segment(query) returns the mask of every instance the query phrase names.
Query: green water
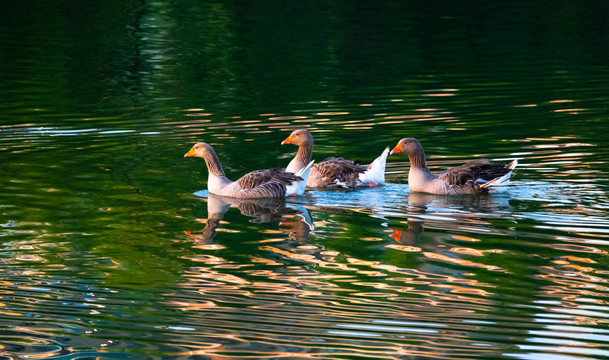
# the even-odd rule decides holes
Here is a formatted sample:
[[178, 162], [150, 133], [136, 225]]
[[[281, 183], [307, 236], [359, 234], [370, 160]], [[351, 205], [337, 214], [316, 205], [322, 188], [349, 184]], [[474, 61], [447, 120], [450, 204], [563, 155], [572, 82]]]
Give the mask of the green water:
[[[0, 359], [46, 358], [183, 359], [524, 359], [539, 360], [604, 359], [609, 357], [609, 220], [608, 177], [609, 3], [582, 1], [514, 1], [510, 2], [386, 1], [233, 2], [171, 1], [8, 1], [0, 3], [0, 346]], [[425, 148], [430, 168], [436, 172], [480, 156], [501, 162], [517, 158], [521, 164], [507, 193], [480, 197], [445, 197], [410, 193], [407, 184], [408, 159], [399, 154], [388, 157], [387, 186], [357, 191], [308, 191], [305, 196], [279, 201], [231, 201], [206, 193], [207, 172], [201, 159], [182, 158], [195, 141], [213, 144], [230, 179], [252, 170], [287, 165], [297, 148], [280, 144], [294, 128], [309, 127], [315, 138], [314, 160], [337, 155], [367, 163], [403, 137], [418, 137]]]

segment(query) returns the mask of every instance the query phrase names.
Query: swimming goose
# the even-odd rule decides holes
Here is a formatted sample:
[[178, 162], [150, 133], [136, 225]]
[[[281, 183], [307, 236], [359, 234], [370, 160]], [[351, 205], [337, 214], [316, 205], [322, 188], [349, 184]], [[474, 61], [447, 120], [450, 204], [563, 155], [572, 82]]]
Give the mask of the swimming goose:
[[418, 140], [414, 138], [402, 138], [392, 150], [390, 154], [405, 152], [410, 158], [410, 168], [408, 178], [408, 183], [411, 191], [445, 195], [480, 194], [505, 190], [510, 180], [511, 174], [518, 163], [516, 159], [508, 164], [492, 164], [487, 160], [482, 159], [471, 161], [463, 165], [448, 169], [436, 176], [432, 174], [426, 164], [425, 154], [423, 148]]
[[301, 169], [298, 173], [287, 172], [280, 169], [271, 169], [252, 171], [234, 182], [230, 180], [226, 177], [218, 157], [212, 146], [203, 142], [194, 145], [183, 157], [202, 157], [205, 161], [209, 172], [208, 181], [208, 192], [218, 195], [236, 198], [273, 198], [294, 195], [303, 195], [307, 179], [311, 168], [312, 162]]
[[[339, 187], [357, 187], [382, 185], [386, 182], [384, 174], [387, 156], [390, 148], [386, 148], [381, 155], [369, 165], [361, 165], [353, 161], [338, 157], [330, 157], [312, 167], [310, 175], [307, 182], [307, 186], [316, 188]], [[313, 138], [311, 133], [306, 129], [300, 129], [292, 132], [281, 144], [293, 144], [298, 146], [298, 151], [296, 155], [287, 166], [286, 171], [293, 172], [297, 171], [305, 166], [311, 161], [313, 146]]]

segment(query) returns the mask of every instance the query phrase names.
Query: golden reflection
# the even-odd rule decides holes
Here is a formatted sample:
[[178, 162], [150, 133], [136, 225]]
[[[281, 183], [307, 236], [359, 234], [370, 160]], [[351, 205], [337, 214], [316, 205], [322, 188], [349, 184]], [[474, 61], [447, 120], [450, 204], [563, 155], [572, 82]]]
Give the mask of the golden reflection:
[[209, 123], [213, 120], [209, 119], [200, 119], [192, 120], [194, 119], [189, 119], [186, 121], [181, 121], [165, 122], [162, 124], [166, 125], [170, 125], [179, 128], [189, 128], [193, 127], [197, 128], [201, 126], [200, 124], [203, 123]]
[[394, 249], [399, 251], [412, 252], [420, 252], [422, 249], [420, 247], [410, 246], [400, 245], [394, 244], [390, 244], [385, 246], [387, 248]]
[[191, 114], [186, 114], [186, 116], [191, 117], [202, 117], [214, 115], [211, 113], [189, 113]]
[[[200, 267], [192, 267], [186, 274], [190, 282], [196, 282], [200, 280], [208, 279], [212, 279], [215, 281], [224, 282], [232, 284], [238, 284], [242, 285], [250, 283], [248, 281], [235, 275], [223, 273], [206, 268]], [[204, 291], [206, 289], [200, 289], [200, 291]]]
[[272, 238], [268, 239], [264, 239], [257, 242], [260, 243], [262, 244], [265, 243], [281, 242], [285, 241], [285, 238]]
[[226, 262], [226, 260], [222, 258], [207, 254], [193, 254], [191, 255], [183, 256], [184, 259], [187, 259], [191, 261], [197, 262], [201, 262], [212, 265], [221, 264], [225, 262]]
[[455, 253], [468, 255], [477, 256], [483, 256], [484, 252], [482, 251], [470, 248], [460, 247], [454, 247], [450, 249], [450, 251]]
[[566, 262], [571, 261], [589, 263], [597, 263], [597, 262], [591, 259], [587, 258], [578, 257], [571, 255], [567, 255], [562, 257], [562, 259], [565, 259]]
[[448, 93], [435, 93], [425, 94], [422, 96], [433, 97], [449, 97], [458, 95], [455, 93], [450, 93], [446, 92]]
[[238, 264], [222, 263], [224, 264], [219, 264], [213, 267], [216, 269], [238, 269], [254, 266], [251, 264]]
[[269, 117], [268, 120], [283, 120], [281, 121], [289, 120], [293, 120], [306, 119], [309, 117], [305, 116], [299, 116], [294, 115], [290, 116], [279, 116]]
[[387, 121], [377, 122], [377, 125], [387, 125], [402, 124], [403, 122], [399, 120], [396, 120], [392, 121]]
[[551, 244], [548, 246], [554, 249], [563, 250], [573, 252], [595, 253], [600, 254], [607, 254], [607, 252], [603, 250], [589, 246], [578, 245], [572, 244]]
[[383, 241], [383, 239], [379, 237], [361, 237], [360, 240], [365, 241]]
[[349, 267], [345, 264], [335, 263], [330, 263], [318, 258], [313, 255], [309, 254], [303, 254], [291, 252], [291, 251], [269, 246], [262, 246], [258, 249], [265, 251], [273, 252], [273, 253], [281, 255], [291, 259], [317, 264], [320, 266], [329, 267], [334, 267], [343, 270], [354, 271], [358, 269]]
[[502, 270], [500, 267], [492, 265], [477, 263], [467, 260], [455, 258], [444, 255], [439, 254], [435, 253], [425, 252], [423, 254], [427, 257], [431, 259], [452, 263], [463, 266], [473, 267], [477, 267], [482, 268], [493, 271], [498, 271]]
[[22, 316], [25, 314], [15, 312], [5, 311], [1, 311], [0, 309], [0, 313], [1, 315], [14, 316]]
[[[249, 222], [277, 222], [282, 225], [290, 224], [290, 237], [294, 237], [295, 239], [306, 240], [310, 232], [313, 228], [313, 222], [307, 209], [300, 205], [294, 204], [287, 204], [284, 199], [242, 199], [230, 198], [208, 193], [207, 196], [207, 206], [208, 218], [202, 221], [206, 224], [205, 229], [198, 231], [185, 231], [185, 234], [193, 238], [196, 246], [209, 245], [218, 231], [233, 232], [238, 232], [237, 230], [223, 229], [219, 228], [221, 224], [227, 225], [228, 223], [222, 219], [230, 207], [235, 207], [244, 215], [252, 218]], [[284, 230], [270, 230], [261, 230], [261, 233], [274, 234], [284, 234]], [[269, 238], [261, 242], [268, 242], [283, 241], [283, 238]], [[286, 218], [291, 221], [285, 222]]]
[[[435, 209], [449, 209], [457, 207], [458, 211], [465, 209], [470, 213], [472, 209], [485, 214], [493, 214], [503, 208], [509, 209], [509, 205], [501, 199], [483, 197], [465, 198], [442, 197], [433, 195], [409, 193], [408, 197], [409, 213], [413, 215], [406, 220], [407, 228], [397, 229], [389, 236], [399, 244], [389, 244], [384, 247], [410, 253], [420, 253], [424, 258], [467, 267], [485, 269], [491, 271], [507, 271], [500, 266], [455, 256], [474, 256], [486, 260], [485, 253], [496, 253], [496, 250], [480, 250], [470, 247], [455, 247], [443, 242], [447, 240], [460, 241], [472, 243], [477, 243], [481, 240], [468, 236], [451, 234], [439, 238], [435, 236], [422, 240], [424, 232], [424, 224], [428, 222], [433, 223], [435, 228], [444, 228], [448, 231], [453, 231], [456, 227], [471, 232], [484, 223], [488, 224], [488, 221], [482, 221], [473, 217], [463, 217], [456, 222], [444, 224], [441, 220], [434, 215], [435, 210], [428, 213], [428, 208]], [[486, 286], [474, 280], [466, 279], [458, 279], [469, 284], [476, 289]], [[422, 266], [422, 270], [433, 267], [433, 263], [425, 261]], [[455, 277], [447, 278], [447, 283], [458, 281]], [[466, 289], [455, 289], [455, 292], [471, 292]], [[395, 273], [396, 269], [386, 269]], [[470, 290], [476, 293], [476, 290]]]
[[450, 238], [454, 240], [464, 241], [473, 242], [480, 242], [481, 240], [479, 239], [468, 237], [460, 235], [451, 235]]
[[349, 112], [319, 112], [314, 115], [323, 116], [330, 116], [343, 115], [347, 115], [351, 113]]
[[282, 263], [281, 263], [271, 259], [262, 258], [258, 257], [254, 257], [250, 260], [254, 263], [260, 263], [271, 266], [282, 266], [286, 264]]
[[271, 234], [282, 234], [283, 232], [279, 230], [265, 229], [264, 229], [260, 231], [260, 233]]
[[579, 114], [580, 112], [584, 112], [588, 109], [578, 108], [570, 108], [568, 109], [557, 109], [553, 110], [553, 112], [560, 113], [564, 112], [568, 112], [570, 114]]
[[[300, 119], [292, 121], [295, 123], [316, 123], [330, 121], [332, 120], [329, 118], [307, 118], [305, 119]], [[294, 127], [297, 128], [299, 127]]]
[[325, 250], [320, 252], [320, 255], [335, 256], [341, 255], [340, 254], [340, 253], [336, 251], [329, 250]]
[[215, 244], [203, 244], [196, 246], [200, 249], [205, 250], [221, 250], [226, 248], [226, 247], [221, 245]]
[[[185, 291], [197, 292], [191, 299], [173, 303], [179, 308], [203, 319], [211, 312], [223, 328], [233, 332], [247, 320], [248, 342], [288, 343], [286, 332], [293, 337], [323, 329], [324, 333], [314, 335], [324, 340], [323, 350], [313, 343], [306, 343], [307, 349], [316, 349], [315, 358], [326, 352], [334, 356], [341, 351], [324, 351], [346, 339], [383, 340], [379, 346], [391, 358], [399, 354], [445, 354], [449, 347], [466, 358], [469, 351], [480, 351], [467, 336], [455, 335], [455, 323], [463, 331], [486, 331], [483, 324], [496, 325], [497, 315], [489, 315], [506, 308], [518, 314], [515, 319], [522, 320], [528, 311], [520, 311], [525, 303], [514, 302], [505, 307], [497, 307], [502, 291], [493, 292], [500, 282], [484, 283], [476, 279], [490, 278], [475, 268], [493, 271], [507, 271], [488, 254], [519, 253], [508, 249], [484, 249], [489, 246], [481, 241], [491, 234], [513, 234], [511, 223], [492, 229], [494, 219], [505, 224], [504, 215], [510, 212], [509, 198], [486, 198], [458, 199], [406, 193], [398, 218], [392, 218], [382, 225], [396, 227], [390, 236], [393, 240], [378, 237], [391, 230], [383, 227], [372, 233], [359, 234], [358, 241], [386, 241], [386, 258], [363, 256], [359, 258], [348, 248], [324, 242], [306, 242], [311, 229], [301, 217], [302, 212], [279, 216], [279, 228], [259, 231], [269, 237], [258, 241], [247, 266], [229, 263], [221, 259], [215, 264], [209, 264], [203, 259], [194, 260], [211, 267], [194, 267], [185, 272]], [[557, 286], [544, 286], [546, 281], [541, 281], [540, 294], [544, 297], [574, 298], [586, 293], [596, 297], [604, 287], [604, 280], [585, 273], [595, 271], [586, 265], [595, 263], [582, 252], [578, 253], [560, 244], [555, 249], [571, 253], [557, 258], [546, 268], [540, 268], [540, 274], [523, 275], [545, 280]], [[345, 223], [326, 216], [316, 223], [320, 234], [336, 229], [347, 232]], [[421, 352], [424, 346], [404, 347], [388, 350], [386, 343], [393, 336], [409, 339], [428, 346], [427, 352]], [[379, 325], [373, 320], [406, 318], [433, 325], [411, 325], [402, 330], [400, 325]], [[360, 357], [378, 358], [381, 352], [369, 344], [351, 346]], [[563, 313], [589, 321], [591, 309], [575, 306]], [[306, 235], [289, 236], [306, 240], [296, 242], [288, 240], [279, 235], [293, 230], [296, 224], [304, 226]], [[254, 355], [264, 358], [271, 353], [279, 357], [289, 353], [260, 351]], [[213, 348], [200, 350], [211, 356], [218, 356]], [[590, 247], [576, 246], [587, 253]], [[358, 211], [371, 212], [364, 205]], [[559, 313], [564, 309], [556, 310], [549, 307], [551, 312]], [[231, 269], [230, 274], [221, 274], [225, 269]], [[555, 247], [547, 242], [541, 246]]]
[[431, 114], [424, 115], [418, 114], [416, 115], [404, 115], [388, 116], [384, 117], [384, 119], [389, 120], [396, 120], [413, 119], [430, 118], [435, 116]]
[[15, 259], [20, 261], [37, 262], [47, 262], [47, 260], [37, 255], [27, 254], [17, 254], [16, 256], [15, 254]]

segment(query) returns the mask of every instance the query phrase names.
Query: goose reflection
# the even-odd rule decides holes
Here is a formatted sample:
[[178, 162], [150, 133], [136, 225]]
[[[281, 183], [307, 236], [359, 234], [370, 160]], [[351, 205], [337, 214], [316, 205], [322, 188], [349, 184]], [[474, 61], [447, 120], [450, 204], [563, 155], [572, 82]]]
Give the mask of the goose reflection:
[[403, 245], [413, 246], [418, 243], [424, 231], [424, 225], [427, 221], [432, 227], [449, 228], [462, 227], [466, 226], [470, 228], [484, 226], [488, 218], [500, 217], [511, 212], [508, 196], [454, 196], [438, 195], [410, 192], [407, 196], [408, 202], [407, 215], [407, 229], [394, 229], [390, 237]]
[[277, 222], [284, 226], [288, 226], [288, 230], [292, 238], [305, 240], [308, 239], [310, 233], [314, 228], [313, 222], [309, 212], [303, 205], [287, 203], [283, 198], [241, 199], [221, 196], [207, 192], [206, 197], [208, 214], [205, 228], [199, 231], [185, 231], [186, 234], [192, 237], [197, 245], [202, 245], [211, 243], [222, 223], [225, 213], [232, 207], [236, 207], [244, 215], [251, 218], [248, 222], [257, 223]]

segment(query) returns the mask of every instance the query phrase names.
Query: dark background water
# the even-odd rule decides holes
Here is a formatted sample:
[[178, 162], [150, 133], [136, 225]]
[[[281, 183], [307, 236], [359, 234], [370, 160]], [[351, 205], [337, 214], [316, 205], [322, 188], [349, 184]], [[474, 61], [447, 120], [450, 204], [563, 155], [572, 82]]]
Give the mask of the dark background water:
[[[609, 3], [600, 1], [322, 1], [154, 1], [7, 1], [0, 3], [0, 304], [0, 353], [3, 358], [154, 358], [217, 359], [252, 358], [603, 359], [609, 340], [607, 293], [609, 215], [607, 160]], [[386, 187], [351, 192], [315, 191], [286, 202], [237, 202], [196, 191], [206, 188], [207, 172], [200, 159], [183, 159], [183, 155], [197, 140], [214, 144], [229, 177], [235, 179], [249, 170], [287, 165], [297, 149], [279, 144], [293, 128], [308, 127], [315, 137], [314, 159], [338, 155], [367, 162], [406, 135], [421, 139], [434, 172], [479, 156], [501, 161], [518, 158], [522, 166], [506, 195], [467, 198], [439, 197], [410, 193], [406, 184], [407, 158], [397, 155], [389, 157]]]

